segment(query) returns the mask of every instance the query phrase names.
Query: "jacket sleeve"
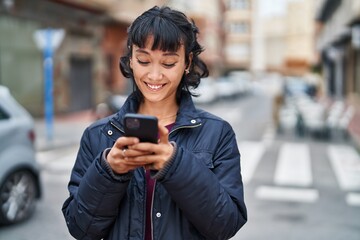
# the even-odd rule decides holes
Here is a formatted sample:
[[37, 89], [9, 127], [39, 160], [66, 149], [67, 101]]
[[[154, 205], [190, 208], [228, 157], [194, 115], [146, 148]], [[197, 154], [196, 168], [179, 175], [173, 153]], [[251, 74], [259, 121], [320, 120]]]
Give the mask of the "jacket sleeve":
[[[196, 154], [178, 145], [176, 157], [169, 170], [166, 174], [160, 181], [164, 186], [187, 218], [206, 239], [227, 239], [233, 236], [247, 222], [247, 210], [244, 202], [243, 187], [240, 170], [240, 154], [237, 145], [235, 135], [231, 127], [228, 123], [224, 122], [220, 137], [217, 138], [218, 143], [212, 160], [212, 166], [206, 166], [205, 162], [211, 162], [209, 159], [198, 159], [201, 158], [207, 158], [206, 154]], [[212, 136], [211, 141], [216, 141]], [[209, 141], [209, 137], [207, 139], [203, 141]]]
[[98, 142], [91, 144], [90, 139], [99, 139], [99, 135], [91, 138], [88, 128], [82, 136], [81, 142], [75, 164], [72, 171], [68, 188], [70, 195], [64, 203], [62, 209], [70, 234], [77, 239], [100, 239], [104, 237], [108, 234], [109, 230], [117, 216], [120, 202], [126, 191], [129, 180], [129, 176], [120, 181], [112, 178], [101, 165], [101, 161], [102, 153], [94, 155], [92, 149], [99, 149]]

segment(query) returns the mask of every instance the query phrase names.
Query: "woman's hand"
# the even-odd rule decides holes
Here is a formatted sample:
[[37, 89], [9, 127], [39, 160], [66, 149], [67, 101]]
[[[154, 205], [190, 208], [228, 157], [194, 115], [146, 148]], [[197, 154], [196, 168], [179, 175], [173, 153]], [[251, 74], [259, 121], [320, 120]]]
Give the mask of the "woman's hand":
[[126, 159], [128, 164], [140, 165], [145, 167], [147, 169], [160, 170], [164, 167], [165, 163], [169, 160], [175, 148], [170, 143], [168, 139], [168, 135], [169, 133], [166, 127], [158, 125], [159, 133], [159, 140], [157, 144], [151, 143], [140, 142], [140, 143], [129, 146], [129, 148], [126, 152]]
[[136, 168], [140, 166], [141, 165], [137, 166], [133, 164], [129, 164], [126, 160], [126, 152], [130, 146], [139, 143], [139, 139], [134, 137], [122, 137], [118, 138], [108, 154], [106, 158], [111, 168], [115, 173], [119, 174], [123, 174], [135, 169]]
[[168, 139], [168, 131], [166, 127], [158, 125], [159, 133], [159, 141], [157, 144], [145, 142], [139, 142], [139, 139], [131, 137], [120, 137], [115, 143], [113, 147], [108, 154], [107, 159], [110, 165], [114, 172], [121, 174], [140, 167], [144, 167], [147, 169], [161, 170], [165, 164], [170, 158], [175, 148], [170, 143]]

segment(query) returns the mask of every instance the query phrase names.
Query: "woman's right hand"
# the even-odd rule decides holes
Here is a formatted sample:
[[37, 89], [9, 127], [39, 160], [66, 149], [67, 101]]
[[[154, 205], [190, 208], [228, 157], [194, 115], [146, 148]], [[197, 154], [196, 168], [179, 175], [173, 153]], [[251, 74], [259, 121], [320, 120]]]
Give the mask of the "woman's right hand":
[[134, 165], [133, 163], [129, 164], [126, 159], [127, 158], [126, 153], [127, 150], [129, 146], [139, 143], [139, 139], [134, 137], [121, 137], [119, 138], [118, 138], [108, 154], [106, 159], [108, 162], [113, 171], [118, 174], [124, 174], [141, 166], [142, 165]]

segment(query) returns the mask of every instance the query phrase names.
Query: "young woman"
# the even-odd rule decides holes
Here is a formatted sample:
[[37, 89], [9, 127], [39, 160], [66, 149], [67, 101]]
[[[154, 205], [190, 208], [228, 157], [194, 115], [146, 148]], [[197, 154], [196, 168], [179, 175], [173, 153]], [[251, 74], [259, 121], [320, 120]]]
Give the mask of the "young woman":
[[[203, 50], [197, 41], [198, 28], [184, 14], [166, 7], [154, 7], [137, 18], [130, 27], [128, 33], [128, 53], [120, 60], [120, 67], [123, 74], [134, 82], [135, 89], [117, 114], [96, 122], [85, 130], [68, 187], [70, 194], [62, 209], [70, 233], [77, 239], [162, 239], [166, 240], [211, 239], [229, 239], [247, 222], [247, 214], [243, 194], [243, 185], [240, 172], [240, 156], [233, 130], [227, 122], [207, 112], [196, 109], [193, 103], [191, 90], [199, 85], [200, 79], [209, 75], [206, 65], [199, 59], [199, 55]], [[126, 113], [138, 113], [158, 117], [159, 143], [140, 142], [137, 138], [124, 136], [123, 118]]]

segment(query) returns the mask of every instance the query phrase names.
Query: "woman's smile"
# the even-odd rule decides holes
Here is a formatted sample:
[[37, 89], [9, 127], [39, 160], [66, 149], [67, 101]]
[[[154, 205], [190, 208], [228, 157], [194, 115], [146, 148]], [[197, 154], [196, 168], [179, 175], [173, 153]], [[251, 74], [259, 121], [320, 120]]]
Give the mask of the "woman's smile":
[[166, 84], [152, 84], [145, 82], [146, 86], [152, 91], [158, 91], [162, 89]]

